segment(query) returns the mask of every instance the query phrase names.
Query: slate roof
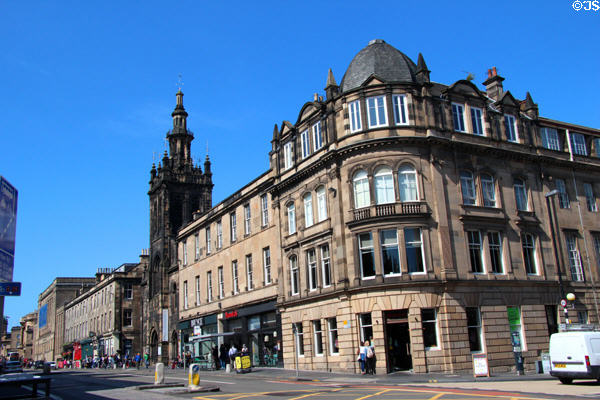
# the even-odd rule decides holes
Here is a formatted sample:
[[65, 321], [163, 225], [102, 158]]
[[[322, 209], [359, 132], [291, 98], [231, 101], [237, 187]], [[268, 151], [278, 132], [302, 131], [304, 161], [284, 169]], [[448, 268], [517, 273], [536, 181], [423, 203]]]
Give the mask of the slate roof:
[[368, 46], [361, 50], [354, 58], [350, 64], [341, 82], [341, 91], [344, 92], [360, 87], [367, 79], [374, 75], [386, 82], [407, 82], [411, 83], [416, 82], [415, 75], [417, 67], [410, 58], [381, 39], [370, 41]]

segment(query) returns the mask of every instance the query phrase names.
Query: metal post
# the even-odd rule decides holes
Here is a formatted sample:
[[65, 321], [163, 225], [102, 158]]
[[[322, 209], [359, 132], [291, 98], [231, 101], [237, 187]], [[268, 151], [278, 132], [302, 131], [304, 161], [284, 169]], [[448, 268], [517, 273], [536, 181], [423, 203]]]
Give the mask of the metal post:
[[298, 334], [297, 330], [296, 325], [295, 323], [292, 323], [292, 328], [294, 336], [294, 350], [295, 358], [296, 378], [300, 377], [299, 376], [298, 359]]
[[561, 299], [560, 304], [563, 308], [566, 324], [569, 324], [567, 304], [565, 297], [564, 287], [563, 285], [560, 258], [558, 252], [555, 225], [557, 222], [554, 196], [560, 192], [556, 189], [545, 194], [547, 205], [549, 220], [551, 231], [551, 237], [554, 251], [556, 266], [556, 272], [558, 276], [560, 297]]

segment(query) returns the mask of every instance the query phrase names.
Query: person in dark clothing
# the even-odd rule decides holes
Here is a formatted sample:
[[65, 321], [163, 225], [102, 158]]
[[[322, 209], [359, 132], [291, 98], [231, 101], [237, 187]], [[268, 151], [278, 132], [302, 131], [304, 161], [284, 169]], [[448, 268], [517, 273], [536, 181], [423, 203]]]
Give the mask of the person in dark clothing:
[[220, 360], [221, 368], [225, 370], [226, 366], [228, 359], [228, 351], [227, 347], [223, 342], [220, 347]]
[[215, 368], [215, 370], [219, 370], [220, 369], [220, 365], [219, 352], [217, 346], [215, 346], [217, 345], [213, 346], [212, 353], [213, 361]]

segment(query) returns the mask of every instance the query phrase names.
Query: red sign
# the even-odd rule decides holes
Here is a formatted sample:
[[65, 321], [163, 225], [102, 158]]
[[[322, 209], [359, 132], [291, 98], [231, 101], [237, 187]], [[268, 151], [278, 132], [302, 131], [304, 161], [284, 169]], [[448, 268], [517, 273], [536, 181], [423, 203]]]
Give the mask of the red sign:
[[230, 312], [225, 312], [225, 319], [234, 318], [238, 316], [238, 312], [239, 311], [235, 310]]

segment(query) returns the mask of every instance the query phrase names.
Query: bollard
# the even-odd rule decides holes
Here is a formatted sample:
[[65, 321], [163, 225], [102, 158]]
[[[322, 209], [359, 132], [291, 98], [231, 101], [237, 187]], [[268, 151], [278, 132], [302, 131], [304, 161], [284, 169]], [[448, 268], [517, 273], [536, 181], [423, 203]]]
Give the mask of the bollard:
[[232, 364], [228, 363], [226, 365], [226, 373], [230, 373], [232, 372], [231, 365]]
[[189, 368], [189, 388], [192, 389], [196, 389], [199, 387], [200, 381], [200, 365], [198, 364], [191, 364]]
[[164, 373], [164, 364], [162, 363], [158, 363], [156, 364], [155, 373], [155, 380], [154, 384], [156, 385], [160, 384], [164, 384], [164, 378], [165, 380]]

